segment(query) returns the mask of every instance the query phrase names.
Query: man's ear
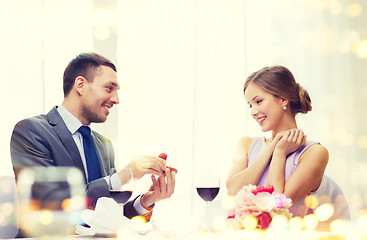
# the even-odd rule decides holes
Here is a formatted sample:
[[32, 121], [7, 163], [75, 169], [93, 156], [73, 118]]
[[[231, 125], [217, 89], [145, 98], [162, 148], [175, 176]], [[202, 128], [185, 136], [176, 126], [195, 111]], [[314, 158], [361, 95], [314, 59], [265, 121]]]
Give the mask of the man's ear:
[[87, 82], [86, 78], [84, 78], [83, 76], [79, 76], [75, 78], [74, 86], [79, 95], [83, 95], [85, 93], [86, 89]]

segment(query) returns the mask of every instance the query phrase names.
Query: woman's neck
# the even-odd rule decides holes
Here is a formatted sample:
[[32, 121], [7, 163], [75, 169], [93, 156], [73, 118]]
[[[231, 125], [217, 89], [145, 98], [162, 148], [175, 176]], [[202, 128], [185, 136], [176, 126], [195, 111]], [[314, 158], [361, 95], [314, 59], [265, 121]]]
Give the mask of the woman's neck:
[[273, 140], [278, 133], [291, 129], [298, 129], [297, 124], [294, 118], [290, 119], [288, 120], [290, 121], [287, 121], [276, 129], [272, 130], [271, 142]]

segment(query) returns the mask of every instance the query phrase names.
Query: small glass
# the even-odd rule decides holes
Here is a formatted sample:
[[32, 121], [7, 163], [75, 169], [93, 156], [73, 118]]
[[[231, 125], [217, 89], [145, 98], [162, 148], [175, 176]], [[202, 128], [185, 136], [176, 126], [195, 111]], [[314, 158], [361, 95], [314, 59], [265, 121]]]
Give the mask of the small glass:
[[81, 224], [80, 213], [86, 208], [85, 189], [84, 178], [79, 169], [72, 167], [35, 167], [33, 168], [26, 168], [21, 171], [18, 178], [17, 185], [19, 194], [20, 214], [20, 225], [22, 229], [27, 237], [35, 237], [41, 239], [62, 239], [69, 235], [74, 233], [75, 225]]

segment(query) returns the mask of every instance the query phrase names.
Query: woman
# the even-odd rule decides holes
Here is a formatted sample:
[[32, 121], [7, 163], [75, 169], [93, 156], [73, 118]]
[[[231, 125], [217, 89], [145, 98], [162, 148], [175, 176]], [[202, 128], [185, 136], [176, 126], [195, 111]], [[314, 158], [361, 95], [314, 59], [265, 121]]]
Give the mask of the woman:
[[234, 195], [245, 185], [251, 184], [260, 186], [267, 185], [272, 185], [277, 193], [282, 193], [292, 199], [293, 205], [290, 210], [294, 216], [304, 216], [311, 211], [304, 204], [304, 198], [312, 192], [320, 197], [325, 194], [334, 201], [340, 201], [334, 206], [335, 212], [333, 219], [338, 218], [349, 219], [349, 212], [347, 203], [339, 200], [342, 193], [339, 187], [330, 179], [323, 175], [329, 159], [329, 154], [325, 147], [316, 142], [306, 140], [306, 136], [302, 130], [298, 129], [295, 117], [297, 113], [306, 113], [312, 109], [310, 95], [295, 80], [291, 72], [283, 66], [273, 66], [264, 68], [252, 74], [248, 77], [244, 86], [244, 94], [251, 110], [251, 115], [259, 124], [263, 132], [271, 131], [272, 135], [267, 139], [263, 137], [255, 138], [244, 137], [239, 142], [229, 174], [227, 181], [228, 194]]

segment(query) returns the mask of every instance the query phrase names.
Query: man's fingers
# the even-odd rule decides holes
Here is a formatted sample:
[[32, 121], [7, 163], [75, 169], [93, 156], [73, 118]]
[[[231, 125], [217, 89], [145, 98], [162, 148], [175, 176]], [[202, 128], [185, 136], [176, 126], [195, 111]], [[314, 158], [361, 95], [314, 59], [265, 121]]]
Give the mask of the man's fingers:
[[167, 191], [167, 186], [165, 181], [165, 177], [162, 175], [158, 178], [159, 181], [159, 185], [161, 197], [162, 195], [164, 199]]
[[167, 194], [169, 198], [174, 192], [175, 182], [175, 177], [176, 173], [174, 171], [170, 171], [166, 176], [167, 180]]

